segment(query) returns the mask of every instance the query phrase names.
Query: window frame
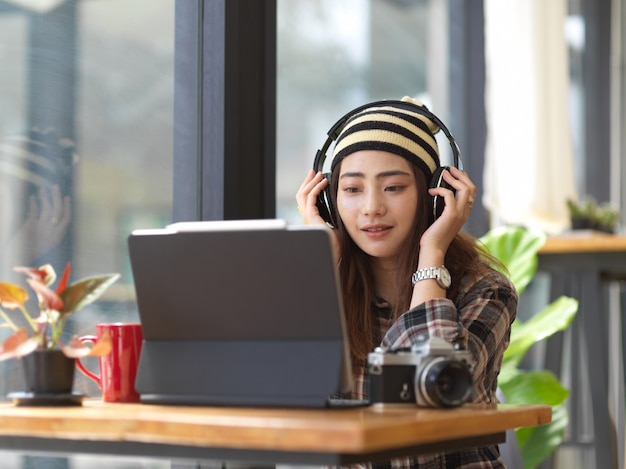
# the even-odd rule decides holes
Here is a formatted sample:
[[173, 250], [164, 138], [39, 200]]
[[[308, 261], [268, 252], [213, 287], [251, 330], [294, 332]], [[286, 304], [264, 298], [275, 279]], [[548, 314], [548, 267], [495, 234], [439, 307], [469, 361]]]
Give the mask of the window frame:
[[276, 4], [274, 0], [259, 2], [255, 0], [176, 0], [174, 165], [173, 221], [267, 218], [275, 217], [276, 49]]

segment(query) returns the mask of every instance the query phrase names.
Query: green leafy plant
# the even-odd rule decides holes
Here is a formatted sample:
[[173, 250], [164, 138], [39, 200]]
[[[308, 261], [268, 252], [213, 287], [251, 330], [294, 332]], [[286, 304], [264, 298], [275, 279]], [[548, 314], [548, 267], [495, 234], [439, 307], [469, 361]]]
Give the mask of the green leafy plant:
[[598, 204], [594, 198], [587, 196], [581, 201], [576, 201], [572, 199], [567, 199], [566, 202], [570, 217], [573, 229], [590, 229], [610, 233], [615, 233], [617, 226], [620, 219], [620, 214], [619, 210], [615, 205], [608, 202]]
[[[569, 327], [578, 310], [578, 300], [564, 296], [557, 299], [523, 323], [518, 317], [512, 325], [510, 345], [504, 355], [501, 371], [498, 382], [507, 402], [519, 404], [544, 404], [552, 406], [552, 422], [546, 425], [517, 429], [516, 433], [525, 468], [534, 468], [551, 455], [561, 443], [568, 420], [567, 410], [564, 404], [569, 394], [553, 373], [547, 370], [525, 370], [518, 367], [531, 346]], [[507, 269], [509, 275], [519, 294], [523, 292], [535, 275], [538, 267], [538, 252], [546, 241], [546, 234], [519, 227], [502, 226], [492, 230], [480, 238], [480, 242], [487, 248], [489, 252], [501, 261]]]
[[[14, 283], [0, 282], [0, 318], [4, 320], [2, 327], [9, 327], [15, 332], [3, 342], [0, 348], [0, 361], [12, 358], [18, 358], [37, 350], [49, 350], [60, 349], [67, 356], [72, 358], [103, 355], [110, 352], [110, 341], [106, 336], [93, 347], [84, 346], [76, 337], [68, 344], [63, 344], [60, 339], [68, 318], [74, 313], [98, 299], [104, 291], [118, 279], [119, 274], [110, 274], [88, 277], [68, 285], [72, 265], [68, 263], [56, 289], [50, 288], [57, 278], [54, 268], [48, 264], [38, 268], [17, 267], [13, 270], [27, 275], [26, 281], [35, 293], [38, 301], [39, 310], [37, 316], [33, 316], [27, 311], [28, 291]], [[19, 310], [29, 327], [20, 327], [6, 310]]]

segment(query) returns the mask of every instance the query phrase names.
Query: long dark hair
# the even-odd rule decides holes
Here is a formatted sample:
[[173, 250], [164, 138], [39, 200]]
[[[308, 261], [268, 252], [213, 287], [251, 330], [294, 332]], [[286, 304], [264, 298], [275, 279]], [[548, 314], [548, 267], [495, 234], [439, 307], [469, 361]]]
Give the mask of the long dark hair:
[[[373, 305], [377, 301], [370, 256], [364, 252], [357, 246], [349, 235], [336, 208], [339, 175], [341, 167], [341, 163], [335, 167], [331, 177], [331, 199], [336, 217], [336, 229], [340, 246], [339, 270], [347, 328], [353, 363], [356, 367], [367, 360], [367, 355], [378, 343], [378, 319], [375, 315]], [[385, 299], [392, 307], [391, 317], [394, 321], [409, 309], [413, 288], [410, 278], [417, 266], [420, 252], [420, 238], [432, 222], [431, 206], [426, 175], [415, 165], [411, 164], [417, 185], [417, 194], [423, 194], [418, 203], [412, 229], [415, 234], [401, 249], [398, 258], [395, 283], [398, 287], [395, 297]], [[457, 296], [461, 277], [469, 274], [478, 275], [489, 268], [489, 264], [484, 262], [485, 257], [490, 257], [476, 244], [476, 239], [467, 234], [459, 233], [452, 242], [446, 254], [445, 264], [451, 274], [452, 283], [447, 292], [447, 297], [453, 300]]]

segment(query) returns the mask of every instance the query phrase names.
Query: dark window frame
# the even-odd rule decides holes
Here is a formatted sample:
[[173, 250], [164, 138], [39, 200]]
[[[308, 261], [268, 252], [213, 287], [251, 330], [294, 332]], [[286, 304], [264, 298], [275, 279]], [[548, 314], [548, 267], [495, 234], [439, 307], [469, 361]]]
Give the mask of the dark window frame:
[[267, 218], [275, 217], [276, 49], [276, 2], [251, 0], [176, 0], [174, 171], [173, 217], [174, 221]]

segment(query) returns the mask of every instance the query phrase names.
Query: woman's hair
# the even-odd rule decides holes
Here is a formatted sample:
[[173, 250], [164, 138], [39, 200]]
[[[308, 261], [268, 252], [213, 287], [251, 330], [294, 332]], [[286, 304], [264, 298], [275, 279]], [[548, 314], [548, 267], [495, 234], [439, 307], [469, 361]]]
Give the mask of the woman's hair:
[[[367, 360], [367, 356], [382, 338], [378, 337], [379, 321], [375, 314], [374, 305], [377, 300], [372, 269], [369, 255], [362, 251], [350, 237], [337, 210], [336, 213], [336, 228], [340, 246], [339, 270], [348, 335], [353, 362], [356, 366]], [[424, 194], [419, 199], [413, 225], [414, 237], [402, 247], [398, 257], [399, 263], [395, 284], [399, 286], [394, 298], [383, 298], [392, 306], [391, 318], [394, 322], [398, 317], [409, 309], [413, 288], [410, 279], [418, 264], [421, 237], [432, 222], [431, 203], [426, 175], [415, 165], [411, 164], [417, 184], [417, 194]], [[469, 274], [478, 276], [496, 261], [477, 245], [476, 239], [467, 234], [459, 233], [451, 243], [445, 257], [445, 264], [451, 274], [452, 283], [447, 292], [447, 298], [454, 299], [458, 293], [460, 278]], [[335, 167], [331, 176], [331, 202], [333, 207], [337, 207], [336, 201], [341, 163]]]

